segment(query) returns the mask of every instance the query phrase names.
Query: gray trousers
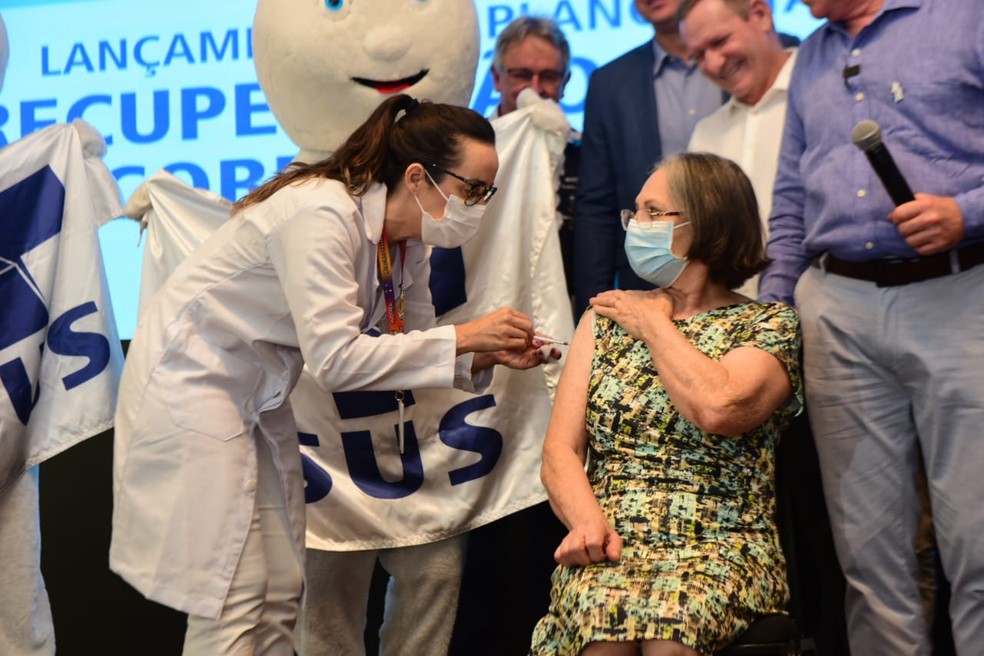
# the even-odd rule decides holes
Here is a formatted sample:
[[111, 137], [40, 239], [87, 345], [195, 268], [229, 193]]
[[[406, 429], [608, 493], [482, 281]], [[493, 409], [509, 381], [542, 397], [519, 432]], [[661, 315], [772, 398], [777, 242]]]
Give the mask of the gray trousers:
[[21, 475], [0, 495], [0, 654], [7, 656], [49, 656], [55, 654], [55, 637], [48, 597], [40, 568], [40, 527], [38, 481], [38, 469], [34, 468]]
[[984, 265], [968, 271], [910, 285], [879, 288], [875, 284], [808, 269], [796, 288], [796, 303], [802, 320], [806, 393], [838, 558], [847, 580], [846, 611], [851, 653], [866, 656], [929, 656], [931, 649], [920, 592], [916, 547], [921, 508], [917, 491], [918, 451], [922, 451], [935, 531], [945, 573], [952, 586], [950, 612], [957, 653], [969, 656], [980, 653], [984, 633], [984, 447]]
[[377, 558], [391, 576], [387, 590], [383, 622], [380, 632], [380, 656], [437, 656], [447, 653], [454, 625], [467, 539], [463, 534], [434, 543], [375, 551], [331, 552], [308, 549], [306, 563], [306, 601], [300, 617], [299, 656], [365, 656], [364, 635], [370, 582]]

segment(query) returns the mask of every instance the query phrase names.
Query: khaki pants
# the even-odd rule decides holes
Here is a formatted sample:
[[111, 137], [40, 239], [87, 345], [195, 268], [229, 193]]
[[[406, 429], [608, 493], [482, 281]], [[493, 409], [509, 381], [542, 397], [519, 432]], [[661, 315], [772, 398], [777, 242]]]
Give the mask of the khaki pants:
[[286, 504], [269, 448], [262, 439], [256, 441], [259, 476], [253, 520], [220, 617], [216, 620], [189, 615], [184, 647], [184, 656], [294, 656], [294, 634], [303, 586], [303, 573], [294, 546], [286, 509]]

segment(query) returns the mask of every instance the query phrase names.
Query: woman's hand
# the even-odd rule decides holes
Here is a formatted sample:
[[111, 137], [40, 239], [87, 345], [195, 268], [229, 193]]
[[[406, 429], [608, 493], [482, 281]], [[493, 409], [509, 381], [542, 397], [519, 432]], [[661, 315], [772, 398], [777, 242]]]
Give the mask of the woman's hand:
[[585, 566], [595, 563], [607, 561], [617, 562], [620, 558], [622, 550], [622, 539], [604, 516], [600, 515], [598, 520], [585, 525], [573, 527], [555, 551], [554, 558], [560, 564], [566, 566]]
[[636, 339], [646, 340], [645, 333], [651, 326], [655, 317], [672, 318], [675, 306], [684, 300], [683, 294], [671, 289], [657, 289], [649, 291], [625, 290], [613, 290], [604, 292], [590, 299], [590, 304], [597, 314], [612, 319]]
[[496, 363], [515, 369], [528, 369], [549, 362], [560, 360], [563, 354], [557, 347], [552, 347], [548, 350], [544, 348], [545, 344], [534, 337], [531, 346], [523, 350], [504, 350], [493, 353]]
[[490, 367], [499, 364], [515, 369], [521, 370], [528, 369], [550, 362], [561, 360], [562, 352], [557, 348], [553, 347], [548, 352], [543, 348], [544, 344], [538, 340], [534, 338], [532, 345], [524, 349], [514, 350], [504, 350], [485, 353], [476, 353], [473, 360], [472, 372], [476, 372]]
[[507, 308], [500, 309], [477, 319], [455, 326], [457, 338], [457, 355], [474, 352], [478, 353], [498, 351], [509, 351], [524, 352], [532, 347], [534, 334], [531, 320], [523, 313]]

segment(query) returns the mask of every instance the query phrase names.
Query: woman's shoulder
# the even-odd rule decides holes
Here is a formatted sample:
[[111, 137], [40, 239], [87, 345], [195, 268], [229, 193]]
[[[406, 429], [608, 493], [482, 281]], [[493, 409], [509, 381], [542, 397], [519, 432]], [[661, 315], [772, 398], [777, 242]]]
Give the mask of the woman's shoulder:
[[795, 343], [798, 339], [800, 328], [799, 316], [794, 308], [782, 302], [764, 302], [752, 301], [747, 304], [746, 312], [736, 323], [739, 333], [754, 341], [769, 342], [773, 341]]
[[359, 213], [357, 200], [352, 197], [344, 185], [338, 181], [321, 178], [307, 178], [281, 188], [264, 201], [247, 209], [247, 218], [252, 213], [254, 222], [267, 224], [270, 229], [290, 223], [303, 222], [338, 221], [345, 223], [356, 223], [350, 220]]
[[799, 322], [798, 314], [794, 307], [780, 301], [773, 301], [765, 302], [753, 301], [752, 303], [757, 307], [760, 315], [764, 317], [789, 321], [797, 323]]
[[777, 301], [766, 302], [749, 299], [723, 308], [728, 314], [741, 315], [750, 320], [773, 320], [771, 319], [798, 321], [798, 314], [794, 308], [785, 303]]
[[781, 302], [761, 302], [750, 299], [718, 308], [694, 317], [690, 321], [691, 325], [703, 327], [710, 330], [713, 325], [716, 331], [724, 331], [720, 334], [748, 335], [760, 333], [762, 331], [793, 335], [798, 331], [799, 319], [795, 309]]
[[271, 200], [277, 200], [285, 205], [300, 208], [332, 207], [348, 212], [357, 208], [357, 203], [349, 193], [344, 184], [336, 180], [323, 178], [307, 178], [284, 187], [272, 196]]

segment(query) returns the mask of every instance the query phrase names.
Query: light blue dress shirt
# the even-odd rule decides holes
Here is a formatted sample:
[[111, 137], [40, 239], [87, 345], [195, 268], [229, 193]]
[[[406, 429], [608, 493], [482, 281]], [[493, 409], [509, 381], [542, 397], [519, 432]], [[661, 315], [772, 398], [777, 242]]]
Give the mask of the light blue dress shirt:
[[669, 54], [653, 39], [654, 57], [653, 83], [656, 100], [658, 128], [663, 157], [686, 151], [692, 133], [698, 121], [715, 111], [722, 103], [722, 91], [701, 73], [697, 65]]
[[[963, 213], [966, 233], [960, 247], [984, 241], [984, 3], [979, 0], [885, 0], [881, 13], [854, 38], [838, 23], [824, 24], [801, 45], [791, 84], [786, 126], [775, 187], [768, 254], [775, 260], [760, 281], [760, 299], [792, 301], [794, 286], [811, 259], [825, 253], [847, 260], [866, 261], [887, 257], [919, 257], [887, 218], [894, 206], [864, 154], [851, 141], [852, 128], [864, 118], [880, 124], [883, 141], [913, 192], [955, 197]], [[858, 67], [854, 75], [844, 76], [847, 67]]]

